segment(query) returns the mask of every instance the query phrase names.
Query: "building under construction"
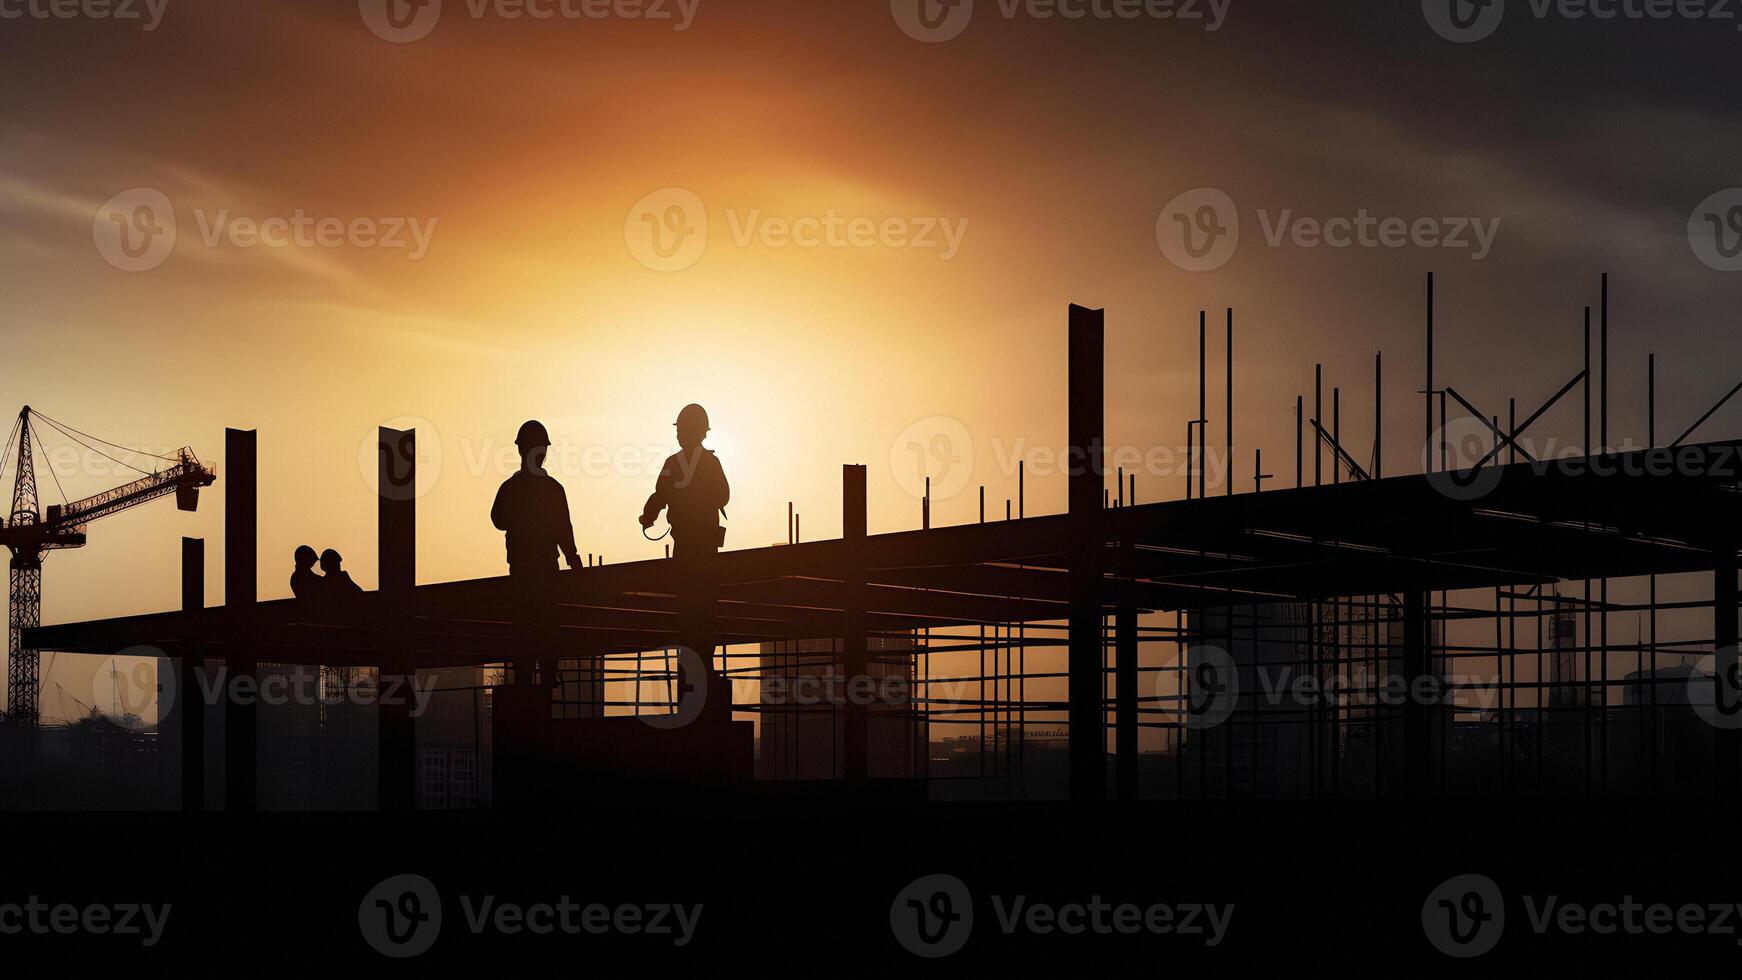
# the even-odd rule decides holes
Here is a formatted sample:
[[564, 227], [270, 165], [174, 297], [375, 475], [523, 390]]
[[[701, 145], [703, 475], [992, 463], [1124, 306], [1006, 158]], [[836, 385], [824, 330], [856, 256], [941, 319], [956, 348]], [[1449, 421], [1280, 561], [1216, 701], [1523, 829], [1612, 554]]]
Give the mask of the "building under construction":
[[[552, 642], [562, 684], [534, 684], [509, 578], [424, 584], [414, 581], [416, 432], [380, 432], [379, 589], [342, 617], [294, 600], [257, 602], [255, 433], [230, 430], [225, 455], [224, 606], [205, 605], [203, 541], [183, 541], [183, 608], [158, 614], [27, 629], [26, 649], [98, 656], [156, 646], [183, 694], [163, 722], [160, 767], [173, 774], [185, 809], [269, 807], [266, 710], [241, 700], [190, 697], [200, 673], [221, 665], [231, 679], [300, 666], [362, 679], [382, 695], [440, 673], [440, 724], [385, 696], [365, 715], [310, 719], [312, 738], [348, 738], [374, 772], [306, 777], [367, 788], [299, 797], [399, 812], [421, 807], [543, 805], [559, 770], [669, 794], [875, 794], [898, 799], [1125, 799], [1731, 796], [1742, 773], [1737, 692], [1737, 572], [1742, 442], [1692, 442], [1705, 417], [1676, 439], [1642, 449], [1539, 460], [1527, 451], [1529, 428], [1558, 401], [1585, 396], [1588, 446], [1607, 446], [1607, 369], [1588, 366], [1524, 419], [1486, 414], [1434, 373], [1431, 279], [1422, 424], [1429, 447], [1460, 419], [1477, 427], [1485, 450], [1468, 466], [1428, 451], [1426, 472], [1389, 475], [1378, 451], [1355, 452], [1341, 442], [1341, 392], [1298, 400], [1292, 478], [1266, 475], [1258, 456], [1251, 491], [1211, 493], [1202, 466], [1186, 473], [1184, 498], [1139, 504], [1133, 480], [1105, 466], [1102, 313], [1069, 309], [1068, 512], [1028, 517], [1020, 494], [1009, 518], [942, 528], [868, 535], [864, 467], [842, 468], [843, 537], [720, 554], [713, 617], [721, 684], [685, 692], [676, 684], [682, 584], [670, 559], [593, 566], [560, 575]], [[1212, 427], [1205, 404], [1186, 426], [1198, 454], [1216, 431], [1233, 447], [1232, 357], [1226, 418]], [[1376, 359], [1372, 427], [1379, 432], [1383, 363]], [[809, 686], [813, 695], [797, 702], [769, 694]], [[1606, 284], [1600, 341], [1607, 352]]]

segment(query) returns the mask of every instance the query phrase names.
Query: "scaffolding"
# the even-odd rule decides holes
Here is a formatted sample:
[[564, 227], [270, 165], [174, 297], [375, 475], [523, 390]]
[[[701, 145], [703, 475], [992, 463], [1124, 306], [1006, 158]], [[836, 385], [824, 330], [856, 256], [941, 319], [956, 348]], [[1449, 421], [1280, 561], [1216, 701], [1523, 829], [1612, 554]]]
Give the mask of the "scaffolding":
[[[1208, 485], [1205, 314], [1199, 317], [1199, 394], [1183, 497], [1139, 504], [1135, 476], [1105, 467], [1102, 312], [1071, 307], [1068, 508], [1065, 514], [1027, 517], [1025, 470], [1003, 518], [967, 524], [933, 528], [929, 490], [915, 531], [865, 534], [865, 468], [843, 468], [843, 539], [803, 543], [790, 510], [788, 544], [718, 555], [712, 660], [732, 693], [719, 739], [744, 739], [759, 722], [767, 760], [756, 781], [918, 787], [927, 799], [1124, 799], [1734, 795], [1742, 768], [1737, 707], [1737, 507], [1742, 443], [1688, 441], [1737, 389], [1671, 443], [1658, 444], [1652, 357], [1650, 434], [1644, 449], [1608, 449], [1608, 285], [1603, 279], [1600, 371], [1591, 369], [1592, 319], [1587, 309], [1584, 369], [1520, 423], [1514, 398], [1504, 424], [1434, 377], [1433, 277], [1428, 282], [1424, 473], [1387, 476], [1381, 452], [1383, 360], [1375, 356], [1371, 453], [1345, 445], [1341, 388], [1296, 398], [1293, 487], [1279, 488], [1255, 451], [1250, 491], [1237, 492], [1234, 468], [1234, 318], [1229, 310], [1224, 485]], [[230, 658], [244, 671], [265, 663], [379, 668], [383, 683], [437, 668], [489, 667], [498, 723], [518, 657], [515, 584], [504, 578], [414, 586], [409, 567], [415, 499], [415, 434], [382, 430], [383, 585], [353, 622], [314, 622], [297, 602], [249, 602], [208, 610], [194, 593], [179, 612], [34, 629], [27, 642], [43, 650], [96, 654], [155, 644], [183, 664]], [[586, 567], [563, 575], [553, 602], [559, 684], [515, 708], [543, 723], [668, 718], [684, 710], [676, 665], [684, 584], [670, 559]], [[1575, 390], [1585, 401], [1584, 452], [1538, 460], [1526, 432]], [[252, 433], [232, 433], [230, 494], [247, 498], [226, 538], [226, 567], [251, 561], [252, 526]], [[384, 809], [405, 808], [413, 721], [384, 709], [379, 720]], [[794, 705], [767, 692], [814, 681], [816, 701]], [[255, 800], [251, 777], [225, 790], [244, 809]], [[225, 728], [248, 732], [251, 716], [226, 703]], [[1476, 433], [1474, 451], [1447, 435], [1461, 424]], [[531, 749], [498, 736], [497, 753]], [[184, 551], [184, 576], [204, 564]]]

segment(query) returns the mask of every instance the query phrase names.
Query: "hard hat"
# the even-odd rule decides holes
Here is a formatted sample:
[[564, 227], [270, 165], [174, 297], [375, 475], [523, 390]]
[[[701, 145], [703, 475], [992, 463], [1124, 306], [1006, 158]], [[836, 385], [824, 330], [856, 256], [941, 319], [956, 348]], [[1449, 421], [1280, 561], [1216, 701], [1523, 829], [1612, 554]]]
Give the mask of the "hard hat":
[[518, 446], [523, 447], [544, 446], [548, 447], [552, 444], [545, 428], [539, 421], [526, 421], [520, 428], [515, 441]]
[[342, 558], [336, 550], [329, 548], [321, 552], [320, 560], [324, 565], [330, 561], [335, 563], [342, 562]]
[[698, 404], [690, 404], [680, 411], [675, 424], [682, 427], [698, 426], [706, 431], [710, 428], [708, 415], [703, 407]]
[[298, 564], [305, 562], [312, 564], [317, 561], [317, 554], [311, 546], [303, 545], [296, 548], [294, 555], [295, 560]]

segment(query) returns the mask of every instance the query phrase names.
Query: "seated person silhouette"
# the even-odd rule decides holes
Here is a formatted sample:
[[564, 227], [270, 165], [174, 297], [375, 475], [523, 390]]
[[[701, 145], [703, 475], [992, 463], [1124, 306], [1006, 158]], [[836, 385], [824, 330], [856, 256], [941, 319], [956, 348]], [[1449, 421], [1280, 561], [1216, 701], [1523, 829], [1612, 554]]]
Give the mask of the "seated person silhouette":
[[320, 559], [320, 566], [323, 574], [320, 580], [323, 586], [325, 595], [328, 600], [347, 604], [356, 597], [362, 595], [362, 590], [342, 568], [342, 557], [336, 550], [329, 548], [322, 552]]
[[321, 576], [314, 571], [318, 556], [312, 547], [303, 544], [296, 549], [294, 555], [294, 569], [290, 579], [290, 585], [295, 598], [303, 600], [317, 599], [323, 594], [325, 585]]

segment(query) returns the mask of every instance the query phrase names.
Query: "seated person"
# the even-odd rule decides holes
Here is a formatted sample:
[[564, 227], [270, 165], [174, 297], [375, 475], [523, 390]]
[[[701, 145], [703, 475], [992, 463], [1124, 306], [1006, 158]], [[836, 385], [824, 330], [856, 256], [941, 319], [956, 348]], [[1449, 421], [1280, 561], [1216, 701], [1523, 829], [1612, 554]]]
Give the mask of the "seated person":
[[320, 566], [323, 573], [322, 580], [326, 596], [331, 600], [347, 601], [361, 594], [362, 590], [342, 568], [342, 558], [336, 550], [328, 548], [320, 555]]
[[313, 571], [318, 556], [312, 547], [304, 545], [296, 549], [294, 555], [294, 570], [290, 579], [290, 584], [294, 597], [306, 600], [319, 597], [324, 592], [324, 584], [321, 576]]

